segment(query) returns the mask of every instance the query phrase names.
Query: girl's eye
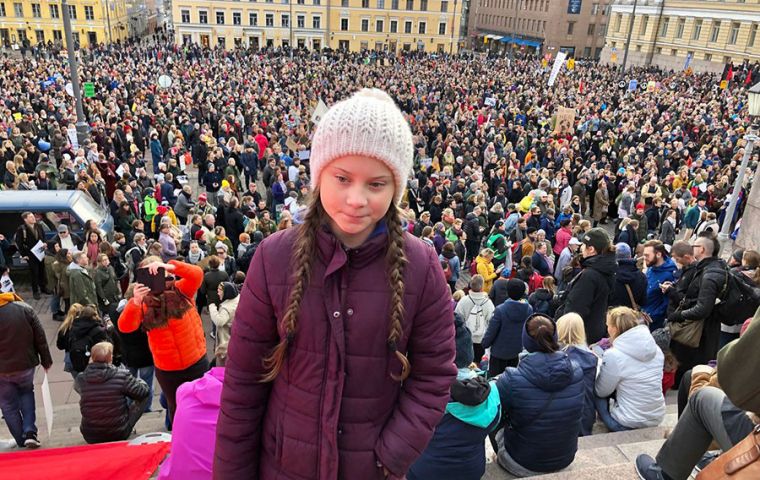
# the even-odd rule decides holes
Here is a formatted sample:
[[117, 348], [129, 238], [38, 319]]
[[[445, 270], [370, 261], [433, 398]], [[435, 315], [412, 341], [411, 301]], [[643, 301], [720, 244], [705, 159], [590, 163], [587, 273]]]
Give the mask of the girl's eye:
[[374, 182], [370, 184], [371, 188], [375, 189], [379, 189], [383, 188], [386, 184], [382, 182]]
[[339, 183], [347, 183], [348, 181], [348, 179], [346, 177], [338, 175], [337, 174], [335, 178], [338, 180]]

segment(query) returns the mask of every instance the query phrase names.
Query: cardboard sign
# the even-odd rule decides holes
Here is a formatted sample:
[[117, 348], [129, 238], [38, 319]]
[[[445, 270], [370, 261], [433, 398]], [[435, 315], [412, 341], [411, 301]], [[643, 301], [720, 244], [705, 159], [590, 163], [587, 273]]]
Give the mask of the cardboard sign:
[[491, 107], [495, 107], [496, 103], [496, 98], [492, 97], [489, 97], [485, 99], [484, 104], [487, 106]]
[[311, 120], [315, 125], [319, 123], [324, 115], [328, 110], [328, 108], [324, 102], [320, 99], [317, 106], [314, 111], [311, 117]]
[[298, 145], [292, 137], [288, 137], [286, 141], [286, 145], [288, 149], [296, 153], [298, 149]]
[[554, 132], [555, 135], [565, 135], [569, 133], [572, 134], [574, 130], [575, 118], [575, 109], [563, 107], [559, 107], [556, 117]]
[[52, 430], [53, 420], [53, 409], [52, 398], [50, 390], [47, 372], [45, 372], [42, 384], [40, 389], [42, 394], [43, 408], [45, 414], [46, 420], [46, 425], [48, 433], [48, 439], [50, 439], [51, 434]]
[[95, 96], [95, 88], [94, 83], [90, 82], [86, 82], [83, 84], [84, 96], [87, 98], [91, 98]]

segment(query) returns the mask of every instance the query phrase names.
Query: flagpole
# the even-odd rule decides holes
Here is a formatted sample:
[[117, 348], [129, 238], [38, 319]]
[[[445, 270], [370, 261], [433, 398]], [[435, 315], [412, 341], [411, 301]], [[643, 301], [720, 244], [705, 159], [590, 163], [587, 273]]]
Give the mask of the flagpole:
[[634, 0], [633, 8], [631, 16], [627, 35], [627, 39], [625, 47], [623, 63], [622, 64], [620, 74], [620, 79], [624, 80], [625, 73], [630, 46], [631, 39], [637, 6], [639, 0]]

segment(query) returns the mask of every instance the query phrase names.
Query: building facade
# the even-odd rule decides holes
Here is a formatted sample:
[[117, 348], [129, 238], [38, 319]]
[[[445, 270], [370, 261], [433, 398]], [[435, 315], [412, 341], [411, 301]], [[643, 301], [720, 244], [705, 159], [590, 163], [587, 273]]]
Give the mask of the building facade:
[[248, 2], [225, 0], [211, 2], [200, 0], [172, 0], [172, 13], [175, 38], [178, 43], [192, 42], [211, 47], [218, 45], [228, 49], [238, 45], [256, 48], [290, 46], [312, 49], [330, 48], [352, 50], [418, 50], [457, 53], [459, 46], [462, 2], [458, 0], [291, 0], [253, 0]]
[[577, 58], [598, 58], [602, 53], [609, 15], [611, 0], [474, 0], [470, 8], [468, 31], [470, 39], [474, 47], [479, 50], [486, 49], [506, 52], [513, 49], [526, 50], [531, 53], [552, 54], [563, 51]]
[[751, 62], [760, 61], [760, 40], [758, 33], [760, 22], [760, 0], [637, 0], [635, 17], [633, 14], [634, 0], [617, 0], [612, 7], [611, 21], [602, 58], [602, 62], [622, 64], [629, 31], [632, 27], [628, 58], [628, 65], [655, 65], [669, 69], [682, 70], [689, 67], [697, 71], [721, 72], [727, 62], [742, 63], [745, 59]]
[[[15, 45], [20, 46], [27, 40], [31, 46], [42, 42], [58, 42], [65, 45], [62, 5], [60, 0], [18, 0], [14, 1], [0, 0], [0, 44], [6, 47]], [[68, 0], [68, 6], [70, 13], [74, 41], [83, 47], [126, 39], [129, 35], [129, 24], [125, 0]]]

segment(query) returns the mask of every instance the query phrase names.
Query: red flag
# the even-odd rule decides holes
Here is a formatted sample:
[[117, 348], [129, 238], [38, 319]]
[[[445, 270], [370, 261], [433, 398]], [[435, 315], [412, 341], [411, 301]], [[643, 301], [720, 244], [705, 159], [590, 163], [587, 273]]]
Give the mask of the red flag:
[[732, 64], [729, 64], [726, 80], [730, 81], [732, 80], [734, 75], [733, 68]]
[[579, 94], [583, 94], [584, 92], [584, 85], [582, 79], [579, 83], [579, 90], [578, 88]]
[[752, 70], [749, 70], [748, 68], [744, 84], [745, 86], [749, 86], [751, 84], [752, 80]]

